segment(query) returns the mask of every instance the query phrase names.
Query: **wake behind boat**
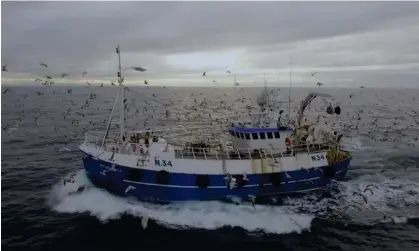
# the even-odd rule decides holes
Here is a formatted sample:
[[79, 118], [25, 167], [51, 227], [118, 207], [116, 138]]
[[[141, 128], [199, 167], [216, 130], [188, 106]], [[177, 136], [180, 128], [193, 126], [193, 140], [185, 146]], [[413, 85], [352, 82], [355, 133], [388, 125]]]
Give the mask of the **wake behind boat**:
[[[321, 127], [302, 125], [303, 112], [313, 99], [319, 96], [330, 98], [329, 94], [311, 93], [302, 101], [296, 125], [292, 129], [288, 114], [287, 124], [282, 123], [282, 111], [275, 110], [273, 106], [262, 105], [259, 113], [248, 121], [239, 121], [230, 126], [229, 131], [233, 147], [229, 147], [222, 141], [218, 147], [211, 147], [204, 144], [190, 144], [186, 146], [179, 146], [170, 143], [152, 130], [125, 132], [124, 103], [124, 87], [120, 63], [118, 77], [119, 90], [107, 129], [102, 138], [86, 133], [85, 140], [79, 148], [87, 175], [93, 184], [123, 196], [133, 196], [139, 199], [166, 202], [196, 200], [214, 200], [235, 196], [246, 199], [269, 195], [288, 195], [305, 193], [321, 189], [334, 180], [344, 180], [351, 158], [350, 153], [340, 148], [341, 135]], [[108, 136], [113, 113], [118, 102], [120, 106], [120, 131], [117, 140], [111, 140]], [[120, 61], [120, 52], [118, 46], [117, 53]], [[340, 108], [335, 112], [340, 114]]]

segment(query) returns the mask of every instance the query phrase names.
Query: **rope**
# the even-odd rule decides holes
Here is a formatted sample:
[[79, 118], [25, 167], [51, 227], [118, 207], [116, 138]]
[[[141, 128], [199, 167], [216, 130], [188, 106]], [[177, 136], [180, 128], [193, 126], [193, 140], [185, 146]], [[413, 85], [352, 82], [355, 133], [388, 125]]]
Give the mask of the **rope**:
[[153, 101], [162, 105], [166, 106], [169, 104], [165, 104], [160, 101], [157, 100], [149, 97], [145, 95], [140, 93], [133, 90], [128, 87], [123, 87], [127, 90], [134, 93], [147, 99], [153, 100]]

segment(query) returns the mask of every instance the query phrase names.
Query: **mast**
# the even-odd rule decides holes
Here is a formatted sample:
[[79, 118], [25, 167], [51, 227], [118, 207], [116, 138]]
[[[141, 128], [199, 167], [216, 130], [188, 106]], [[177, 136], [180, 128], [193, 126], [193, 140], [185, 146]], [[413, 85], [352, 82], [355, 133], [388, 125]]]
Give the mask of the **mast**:
[[122, 74], [121, 59], [119, 44], [117, 48], [116, 47], [116, 52], [118, 55], [118, 81], [120, 89], [119, 90], [120, 113], [120, 130], [121, 128], [120, 136], [121, 142], [123, 142], [123, 138], [125, 134], [125, 116], [124, 111], [125, 113], [124, 104], [125, 97], [124, 99], [124, 90]]
[[106, 130], [104, 137], [102, 141], [102, 143], [101, 147], [103, 148], [104, 145], [110, 129], [110, 127], [112, 120], [114, 111], [117, 103], [118, 103], [119, 95], [119, 90], [115, 98], [115, 102], [112, 109], [111, 114], [109, 118], [108, 124]]
[[288, 109], [288, 124], [290, 124], [291, 120], [290, 108], [291, 100], [291, 89], [292, 73], [292, 57], [290, 57], [290, 64], [289, 81], [289, 92]]

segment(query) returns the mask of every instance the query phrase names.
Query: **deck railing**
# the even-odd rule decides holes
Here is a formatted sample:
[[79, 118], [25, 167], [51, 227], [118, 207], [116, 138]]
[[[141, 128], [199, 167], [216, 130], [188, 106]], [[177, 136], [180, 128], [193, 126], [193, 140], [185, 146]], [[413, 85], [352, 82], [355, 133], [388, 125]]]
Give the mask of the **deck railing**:
[[[297, 153], [305, 152], [306, 153], [315, 153], [327, 150], [335, 146], [335, 142], [326, 142], [321, 144], [312, 144], [290, 145], [287, 150], [275, 148], [256, 149], [250, 148], [226, 149], [224, 150], [220, 148], [201, 148], [177, 146], [173, 145], [175, 154], [175, 158], [186, 159], [204, 159], [206, 160], [211, 159], [215, 160], [232, 159], [236, 160], [245, 159], [266, 159], [268, 158], [273, 159], [282, 157], [293, 156]], [[109, 151], [113, 151], [125, 154], [144, 156], [148, 154], [148, 148], [145, 144], [133, 143], [129, 143], [121, 148], [119, 143], [111, 140], [106, 140], [103, 145], [103, 138], [91, 135], [86, 133], [85, 138], [85, 144]]]

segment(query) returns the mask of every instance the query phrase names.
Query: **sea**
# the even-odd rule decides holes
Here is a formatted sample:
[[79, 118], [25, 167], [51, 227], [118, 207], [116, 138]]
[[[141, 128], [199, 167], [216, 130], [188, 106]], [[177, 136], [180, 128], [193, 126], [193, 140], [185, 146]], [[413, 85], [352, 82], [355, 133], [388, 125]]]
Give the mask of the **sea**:
[[[118, 88], [110, 85], [64, 85], [41, 86], [35, 83], [31, 85], [2, 85], [1, 106], [1, 237], [3, 250], [55, 250], [89, 251], [96, 250], [330, 250], [410, 250], [419, 250], [419, 89], [341, 88], [291, 88], [291, 111], [295, 115], [301, 100], [311, 91], [332, 94], [333, 99], [316, 98], [306, 111], [307, 123], [319, 123], [330, 126], [343, 133], [342, 147], [350, 151], [353, 157], [346, 181], [334, 183], [323, 192], [294, 198], [272, 197], [268, 203], [253, 205], [233, 198], [223, 201], [170, 203], [162, 205], [142, 202], [129, 198], [117, 197], [104, 190], [94, 187], [86, 177], [78, 147], [83, 141], [85, 132], [103, 136], [113, 108]], [[262, 88], [166, 87], [128, 86], [125, 97], [127, 130], [154, 129], [174, 143], [182, 144], [192, 140], [228, 140], [228, 125], [256, 107], [256, 99]], [[74, 173], [77, 184], [89, 187], [80, 193], [70, 195], [63, 184], [63, 178]], [[341, 114], [326, 114], [326, 106], [341, 106]], [[288, 88], [273, 87], [284, 99], [288, 99]], [[151, 215], [146, 228], [140, 223], [145, 215]], [[119, 120], [118, 105], [114, 110], [114, 119]], [[111, 125], [111, 132], [117, 131], [116, 125]]]

